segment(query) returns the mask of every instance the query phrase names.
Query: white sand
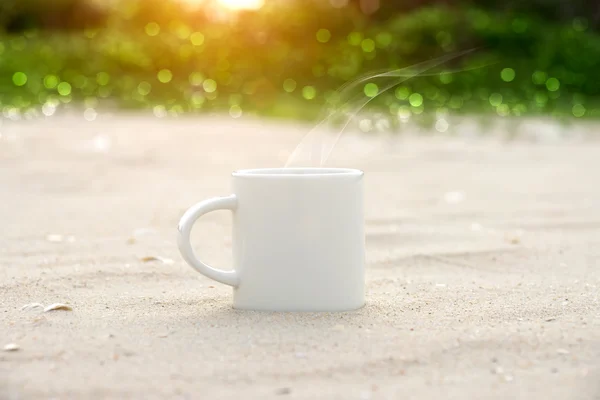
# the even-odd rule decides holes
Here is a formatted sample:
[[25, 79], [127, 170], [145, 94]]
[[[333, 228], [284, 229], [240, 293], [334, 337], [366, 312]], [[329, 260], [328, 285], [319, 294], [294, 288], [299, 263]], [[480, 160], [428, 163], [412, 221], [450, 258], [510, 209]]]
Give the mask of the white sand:
[[[600, 399], [600, 143], [590, 139], [563, 141], [555, 129], [536, 135], [537, 124], [530, 125], [527, 137], [508, 143], [498, 137], [347, 136], [336, 151], [333, 165], [365, 169], [368, 276], [368, 306], [356, 312], [337, 314], [299, 314], [242, 312], [231, 309], [231, 289], [203, 277], [184, 264], [173, 240], [177, 221], [186, 207], [208, 196], [229, 194], [229, 172], [237, 168], [281, 166], [306, 128], [281, 123], [210, 118], [169, 120], [120, 115], [89, 122], [74, 116], [0, 124], [0, 347], [12, 343], [21, 346], [19, 351], [0, 352], [0, 399], [169, 398], [202, 399], [229, 398], [384, 399], [513, 399]], [[193, 236], [200, 255], [214, 266], [230, 266], [230, 216], [224, 211], [203, 217]], [[71, 304], [73, 311], [20, 310], [26, 303]], [[596, 124], [568, 128], [582, 132], [600, 129]], [[162, 257], [166, 262], [141, 262], [147, 256]]]

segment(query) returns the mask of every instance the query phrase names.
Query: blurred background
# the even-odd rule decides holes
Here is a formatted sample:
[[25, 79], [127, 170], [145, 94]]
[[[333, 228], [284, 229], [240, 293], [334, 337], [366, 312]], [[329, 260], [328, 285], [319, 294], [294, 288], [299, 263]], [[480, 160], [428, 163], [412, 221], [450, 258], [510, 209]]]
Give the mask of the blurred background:
[[[52, 115], [61, 107], [82, 105], [91, 118], [98, 108], [148, 109], [158, 116], [211, 112], [228, 114], [234, 118], [251, 115], [298, 119], [315, 119], [324, 105], [337, 106], [346, 102], [373, 99], [368, 108], [392, 121], [411, 119], [426, 121], [438, 113], [462, 113], [506, 116], [543, 115], [564, 118], [600, 117], [600, 2], [585, 0], [376, 0], [1, 0], [0, 5], [0, 106], [5, 117], [15, 118]], [[470, 49], [477, 49], [407, 80], [400, 78], [397, 85], [385, 92], [388, 83], [372, 79], [360, 83], [349, 98], [341, 98], [336, 90], [343, 84], [367, 73], [401, 68]]]

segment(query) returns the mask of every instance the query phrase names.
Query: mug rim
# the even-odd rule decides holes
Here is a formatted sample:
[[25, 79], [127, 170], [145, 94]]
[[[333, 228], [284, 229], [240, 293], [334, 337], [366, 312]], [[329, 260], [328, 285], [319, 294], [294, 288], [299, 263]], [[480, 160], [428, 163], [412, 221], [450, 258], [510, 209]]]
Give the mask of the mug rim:
[[349, 168], [332, 168], [310, 167], [302, 167], [284, 168], [263, 168], [243, 169], [232, 172], [232, 177], [251, 177], [255, 178], [264, 177], [268, 177], [272, 178], [277, 177], [293, 178], [314, 177], [361, 177], [365, 173], [361, 170]]

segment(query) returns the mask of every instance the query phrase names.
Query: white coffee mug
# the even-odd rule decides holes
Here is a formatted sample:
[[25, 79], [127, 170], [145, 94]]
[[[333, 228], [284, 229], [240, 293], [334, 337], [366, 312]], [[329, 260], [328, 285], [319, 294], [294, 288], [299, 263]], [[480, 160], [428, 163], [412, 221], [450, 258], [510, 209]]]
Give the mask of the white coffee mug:
[[[200, 273], [234, 288], [233, 307], [239, 309], [278, 311], [343, 311], [356, 309], [364, 306], [365, 268], [365, 243], [363, 205], [363, 171], [351, 169], [321, 168], [242, 169], [233, 173], [233, 195], [209, 199], [195, 205], [184, 214], [178, 226], [178, 245], [183, 258]], [[234, 268], [230, 271], [215, 269], [200, 261], [196, 256], [190, 244], [190, 234], [194, 223], [202, 214], [221, 209], [231, 210], [233, 214], [233, 252]]]

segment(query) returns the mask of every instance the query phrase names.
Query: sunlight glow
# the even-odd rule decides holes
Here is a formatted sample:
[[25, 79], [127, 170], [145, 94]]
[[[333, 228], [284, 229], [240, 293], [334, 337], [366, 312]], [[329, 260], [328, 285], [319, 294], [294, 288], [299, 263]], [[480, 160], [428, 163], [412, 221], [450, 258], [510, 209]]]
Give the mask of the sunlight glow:
[[264, 0], [217, 0], [221, 5], [232, 10], [255, 10], [260, 8], [264, 5]]

